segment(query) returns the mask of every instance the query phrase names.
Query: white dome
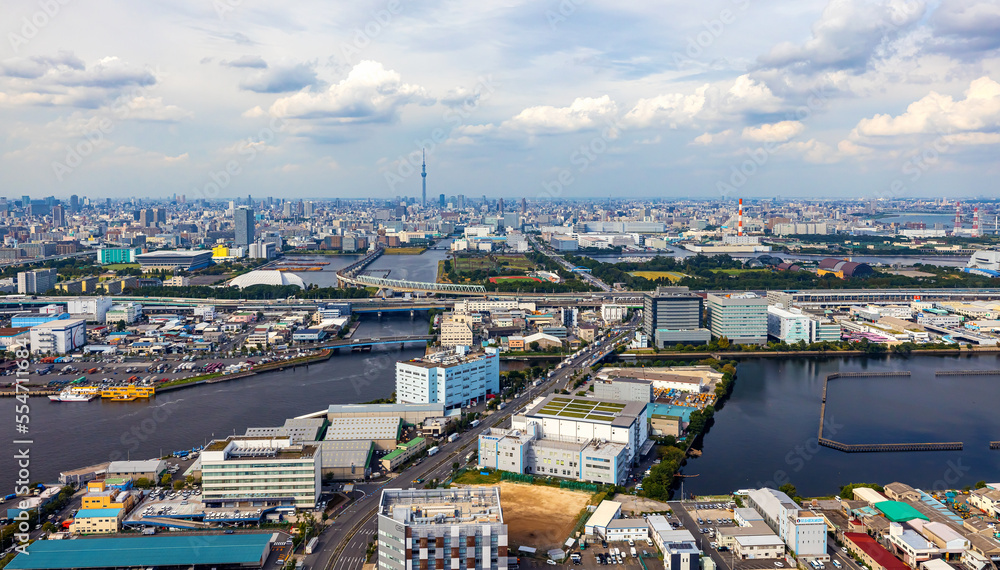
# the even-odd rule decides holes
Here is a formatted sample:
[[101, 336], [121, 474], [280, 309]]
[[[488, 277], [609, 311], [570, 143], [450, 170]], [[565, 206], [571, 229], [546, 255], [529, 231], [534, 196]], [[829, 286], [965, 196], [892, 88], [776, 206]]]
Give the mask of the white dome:
[[305, 289], [305, 284], [302, 278], [290, 272], [284, 272], [276, 270], [256, 270], [237, 277], [231, 280], [230, 285], [241, 289], [255, 285], [293, 285]]

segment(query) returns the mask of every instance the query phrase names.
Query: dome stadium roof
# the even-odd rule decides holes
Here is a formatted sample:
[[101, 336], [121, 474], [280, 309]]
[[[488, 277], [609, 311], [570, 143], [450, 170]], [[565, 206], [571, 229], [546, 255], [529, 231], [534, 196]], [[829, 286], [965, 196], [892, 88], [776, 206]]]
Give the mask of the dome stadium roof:
[[234, 278], [230, 283], [231, 286], [239, 287], [241, 289], [255, 285], [293, 285], [305, 289], [305, 283], [301, 278], [293, 273], [274, 270], [256, 270]]

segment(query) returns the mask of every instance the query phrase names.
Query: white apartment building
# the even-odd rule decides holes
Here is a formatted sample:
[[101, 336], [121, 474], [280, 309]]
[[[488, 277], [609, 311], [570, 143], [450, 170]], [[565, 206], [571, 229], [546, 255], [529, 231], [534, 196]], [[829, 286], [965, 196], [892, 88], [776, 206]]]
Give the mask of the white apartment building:
[[803, 509], [783, 492], [768, 488], [750, 490], [746, 496], [748, 505], [759, 513], [763, 520], [784, 542], [790, 551], [798, 557], [814, 558], [825, 560], [829, 558], [826, 546], [826, 525], [822, 516], [812, 511]]
[[469, 405], [470, 401], [484, 399], [486, 395], [500, 393], [498, 349], [488, 348], [483, 352], [469, 354], [461, 345], [454, 351], [441, 352], [420, 358], [396, 363], [396, 398], [398, 403], [443, 403], [446, 409], [454, 409]]
[[202, 500], [207, 508], [245, 506], [265, 507], [274, 506], [293, 506], [304, 509], [314, 508], [321, 491], [321, 472], [322, 462], [319, 448], [312, 445], [293, 443], [289, 437], [266, 438], [241, 436], [232, 436], [224, 440], [214, 440], [201, 453], [202, 477]]

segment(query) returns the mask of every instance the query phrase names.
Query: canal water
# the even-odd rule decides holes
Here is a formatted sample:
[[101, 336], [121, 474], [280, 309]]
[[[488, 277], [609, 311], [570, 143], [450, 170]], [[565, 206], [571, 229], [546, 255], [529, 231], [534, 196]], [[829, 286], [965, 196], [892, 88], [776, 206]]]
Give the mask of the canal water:
[[[715, 422], [703, 440], [703, 456], [690, 459], [685, 467], [685, 493], [724, 493], [739, 489], [792, 482], [803, 496], [834, 495], [842, 484], [853, 482], [887, 483], [898, 480], [925, 489], [970, 486], [981, 480], [993, 481], [1000, 466], [1000, 451], [989, 450], [989, 440], [1000, 440], [1000, 423], [996, 418], [996, 402], [1000, 401], [1000, 376], [935, 376], [935, 370], [997, 369], [997, 355], [968, 357], [911, 356], [873, 359], [855, 358], [801, 359], [760, 359], [741, 361], [733, 394], [715, 417]], [[952, 452], [862, 453], [848, 454], [816, 445], [823, 380], [829, 373], [852, 371], [911, 371], [911, 377], [873, 378], [839, 378], [829, 383], [824, 436], [846, 443], [885, 443], [962, 441], [965, 449]]]
[[[384, 276], [388, 270], [387, 278], [394, 279], [429, 282], [435, 282], [437, 278], [438, 262], [446, 258], [451, 239], [439, 241], [435, 246], [443, 249], [429, 249], [418, 255], [383, 255], [366, 268], [374, 273], [382, 271], [378, 276]], [[361, 255], [294, 255], [286, 258], [288, 262], [328, 263], [319, 271], [294, 272], [308, 285], [316, 285], [320, 287], [337, 287], [336, 272], [361, 258]]]

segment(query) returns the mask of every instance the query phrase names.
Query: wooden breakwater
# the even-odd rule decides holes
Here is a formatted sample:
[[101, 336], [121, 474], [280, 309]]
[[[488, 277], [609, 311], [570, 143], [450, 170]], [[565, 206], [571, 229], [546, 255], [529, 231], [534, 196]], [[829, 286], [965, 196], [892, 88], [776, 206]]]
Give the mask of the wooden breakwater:
[[991, 450], [996, 450], [1000, 449], [1000, 441], [991, 441], [989, 446]]
[[934, 376], [1000, 376], [1000, 370], [946, 370], [944, 371], [936, 371]]
[[824, 437], [824, 425], [829, 381], [840, 378], [876, 378], [911, 377], [911, 371], [892, 371], [890, 372], [848, 372], [834, 373], [827, 376], [823, 385], [818, 437], [819, 445], [847, 453], [907, 452], [920, 451], [946, 451], [963, 450], [963, 442], [934, 442], [912, 443], [879, 443], [849, 444]]

